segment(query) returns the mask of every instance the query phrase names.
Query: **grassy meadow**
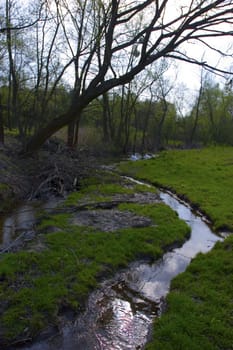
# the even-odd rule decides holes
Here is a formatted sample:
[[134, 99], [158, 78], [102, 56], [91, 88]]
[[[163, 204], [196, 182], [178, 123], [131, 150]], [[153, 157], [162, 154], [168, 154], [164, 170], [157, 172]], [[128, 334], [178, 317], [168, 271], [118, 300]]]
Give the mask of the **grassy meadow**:
[[[212, 251], [206, 254], [199, 254], [191, 263], [185, 272], [179, 275], [172, 281], [171, 290], [167, 298], [167, 310], [161, 317], [155, 321], [152, 341], [147, 345], [147, 350], [233, 350], [233, 238], [231, 234], [223, 243], [217, 243]], [[233, 147], [213, 147], [199, 150], [179, 150], [162, 152], [154, 159], [120, 164], [120, 169], [125, 174], [171, 189], [191, 202], [202, 211], [206, 213], [211, 220], [215, 230], [233, 231]]]
[[182, 197], [182, 196], [189, 200], [194, 206], [206, 214], [211, 220], [214, 228], [218, 230], [225, 229], [233, 231], [233, 147], [211, 147], [211, 148], [192, 150], [178, 150], [161, 152], [158, 156], [150, 160], [143, 160], [135, 162], [123, 162], [120, 167], [121, 171], [124, 173], [166, 188], [171, 189]]

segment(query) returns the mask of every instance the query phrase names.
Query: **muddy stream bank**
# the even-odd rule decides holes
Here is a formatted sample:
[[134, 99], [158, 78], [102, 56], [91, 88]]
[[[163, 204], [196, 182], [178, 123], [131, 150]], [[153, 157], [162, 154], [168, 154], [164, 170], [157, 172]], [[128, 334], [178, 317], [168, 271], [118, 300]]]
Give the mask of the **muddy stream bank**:
[[33, 201], [29, 201], [17, 206], [12, 212], [7, 215], [3, 216], [0, 222], [1, 227], [0, 234], [0, 252], [14, 251], [15, 249], [19, 250], [27, 240], [32, 240], [36, 236], [35, 227], [37, 220], [37, 212], [43, 210], [48, 213], [52, 211], [62, 200], [55, 197], [47, 202]]
[[151, 331], [154, 318], [160, 316], [166, 306], [165, 298], [169, 290], [171, 280], [178, 274], [184, 271], [192, 259], [200, 252], [204, 253], [212, 249], [216, 242], [223, 239], [214, 234], [211, 230], [206, 219], [202, 216], [194, 212], [188, 204], [180, 200], [171, 193], [160, 191], [160, 199], [177, 212], [179, 217], [191, 227], [191, 237], [179, 248], [175, 248], [164, 255], [162, 259], [152, 264], [142, 261], [131, 263], [128, 268], [120, 272], [113, 278], [103, 282], [98, 290], [91, 293], [87, 302], [85, 312], [78, 317], [75, 322], [66, 320], [60, 327], [60, 334], [45, 340], [41, 340], [33, 344], [29, 344], [19, 348], [25, 350], [129, 350], [143, 349], [150, 338]]

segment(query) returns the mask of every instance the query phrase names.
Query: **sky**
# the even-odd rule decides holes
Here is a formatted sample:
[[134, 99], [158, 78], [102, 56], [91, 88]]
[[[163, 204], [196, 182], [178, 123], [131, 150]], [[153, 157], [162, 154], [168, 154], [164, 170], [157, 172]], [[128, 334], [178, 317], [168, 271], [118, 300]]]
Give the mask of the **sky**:
[[[203, 50], [203, 48], [197, 44], [191, 45], [189, 47], [189, 52], [192, 57], [201, 58], [203, 57], [203, 60], [208, 62], [210, 65], [215, 66], [220, 69], [228, 70], [233, 68], [233, 39], [233, 38], [216, 38], [215, 41], [214, 46], [225, 51], [231, 51], [232, 57], [222, 57], [218, 54], [213, 51], [207, 49]], [[201, 68], [197, 66], [184, 63], [179, 64], [180, 70], [180, 76], [183, 81], [189, 84], [194, 88], [198, 88], [200, 84], [200, 74]], [[216, 76], [217, 80], [221, 81], [221, 78]], [[230, 45], [232, 46], [230, 50]], [[221, 40], [221, 45], [220, 43]]]
[[[175, 92], [170, 98], [172, 102], [180, 103], [182, 112], [182, 114], [188, 113], [194, 102], [200, 88], [201, 78], [201, 67], [197, 65], [183, 62], [177, 60], [177, 71], [176, 73], [172, 67], [168, 74], [174, 82], [176, 86]], [[197, 59], [206, 61], [209, 64], [220, 69], [233, 71], [233, 39], [232, 35], [227, 37], [215, 38], [209, 39], [209, 43], [214, 47], [228, 53], [232, 57], [223, 57], [216, 52], [200, 45], [198, 43], [185, 45], [185, 49], [188, 55]], [[206, 71], [207, 76], [212, 79], [221, 86], [224, 86], [226, 79], [218, 75], [209, 73]], [[179, 91], [179, 86], [183, 86], [185, 91]], [[183, 101], [178, 101], [178, 99], [183, 99]]]
[[[185, 43], [182, 47], [186, 52], [189, 57], [192, 57], [198, 60], [204, 60], [209, 64], [220, 69], [227, 70], [231, 69], [233, 73], [233, 35], [229, 36], [223, 37], [218, 37], [208, 38], [207, 43], [218, 50], [221, 50], [230, 54], [231, 54], [231, 57], [226, 57], [224, 58], [216, 52], [205, 47], [197, 42], [193, 43]], [[198, 91], [200, 87], [201, 71], [201, 67], [196, 65], [183, 62], [177, 60], [177, 66], [180, 73], [177, 74], [171, 71], [171, 77], [175, 76], [175, 80], [177, 84], [185, 84], [194, 94]], [[180, 5], [186, 5], [190, 3], [189, 1], [179, 0], [170, 0], [166, 12], [166, 17], [170, 20], [176, 17], [176, 12], [179, 16], [182, 6]], [[225, 23], [221, 24], [221, 29], [228, 31], [233, 31], [233, 25]], [[218, 76], [214, 76], [212, 73], [212, 78], [221, 84], [223, 84], [225, 80]]]

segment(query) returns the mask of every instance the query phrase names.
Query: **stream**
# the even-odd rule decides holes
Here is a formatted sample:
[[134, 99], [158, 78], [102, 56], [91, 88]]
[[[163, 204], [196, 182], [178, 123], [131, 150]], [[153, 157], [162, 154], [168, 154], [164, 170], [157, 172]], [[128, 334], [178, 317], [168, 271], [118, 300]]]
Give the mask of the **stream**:
[[36, 217], [36, 213], [41, 210], [45, 210], [47, 212], [51, 211], [59, 204], [59, 200], [57, 198], [53, 198], [45, 203], [37, 201], [33, 202], [28, 202], [15, 208], [9, 215], [5, 215], [0, 221], [1, 228], [0, 233], [0, 252], [7, 250], [15, 244], [23, 236], [25, 240], [33, 238], [35, 234], [34, 229], [37, 220]]
[[191, 237], [179, 248], [173, 249], [164, 255], [162, 259], [151, 264], [141, 260], [130, 264], [128, 268], [120, 272], [113, 278], [102, 283], [99, 289], [90, 294], [85, 311], [75, 321], [61, 320], [60, 333], [53, 337], [20, 348], [24, 350], [130, 350], [143, 349], [150, 338], [154, 318], [160, 316], [165, 307], [165, 298], [169, 290], [171, 280], [178, 274], [184, 271], [192, 259], [200, 252], [209, 252], [216, 242], [223, 239], [212, 232], [206, 219], [202, 216], [193, 212], [188, 204], [179, 200], [173, 194], [161, 191], [160, 195], [161, 200], [177, 212], [179, 217], [191, 227]]

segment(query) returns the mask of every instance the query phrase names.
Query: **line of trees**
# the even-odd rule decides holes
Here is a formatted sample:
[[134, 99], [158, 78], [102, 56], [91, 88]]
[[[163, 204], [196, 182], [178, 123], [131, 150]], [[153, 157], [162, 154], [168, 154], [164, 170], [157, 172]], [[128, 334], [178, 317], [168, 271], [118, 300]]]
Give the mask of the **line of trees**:
[[[189, 112], [184, 116], [181, 115], [175, 103], [171, 103], [167, 97], [158, 92], [158, 83], [149, 87], [150, 94], [148, 93], [146, 98], [140, 99], [136, 93], [131, 90], [129, 85], [122, 87], [119, 91], [100, 97], [91, 104], [86, 110], [81, 127], [89, 127], [93, 129], [92, 138], [93, 134], [98, 135], [102, 146], [108, 149], [110, 147], [115, 150], [125, 153], [136, 152], [142, 153], [170, 147], [197, 147], [212, 144], [222, 144], [233, 145], [233, 91], [229, 85], [222, 87], [208, 75], [202, 78], [200, 88]], [[163, 89], [170, 87], [169, 83], [166, 80], [162, 86]]]
[[231, 83], [227, 83], [222, 89], [210, 76], [202, 76], [201, 79], [199, 92], [194, 105], [190, 114], [183, 122], [186, 126], [185, 130], [186, 134], [186, 144], [189, 145], [197, 144], [206, 145], [212, 143], [233, 145], [233, 93]]
[[[231, 89], [221, 89], [217, 86], [202, 85], [197, 102], [188, 118], [180, 118], [177, 114], [175, 106], [169, 102], [168, 95], [172, 88], [164, 76], [169, 60], [185, 61], [222, 74], [228, 73], [205, 61], [196, 59], [183, 49], [185, 43], [198, 43], [219, 54], [230, 55], [211, 45], [211, 39], [232, 35], [232, 0], [219, 0], [213, 1], [195, 0], [174, 2], [170, 0], [142, 0], [138, 1], [116, 0], [37, 0], [25, 2], [18, 0], [1, 0], [0, 13], [0, 142], [4, 142], [4, 127], [18, 129], [25, 153], [36, 151], [52, 134], [67, 125], [68, 133], [67, 137], [69, 146], [74, 147], [78, 141], [79, 124], [99, 121], [97, 127], [101, 126], [103, 142], [110, 143], [126, 152], [130, 150], [160, 148], [171, 139], [188, 143], [204, 142], [208, 139], [215, 142], [231, 142], [227, 132], [232, 128]], [[214, 98], [214, 90], [218, 97], [218, 104]], [[94, 109], [97, 114], [89, 116]], [[223, 129], [227, 122], [230, 127]], [[203, 125], [208, 136], [204, 134]], [[172, 129], [173, 137], [169, 136]]]

